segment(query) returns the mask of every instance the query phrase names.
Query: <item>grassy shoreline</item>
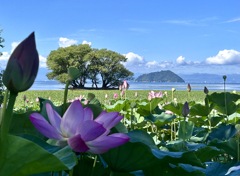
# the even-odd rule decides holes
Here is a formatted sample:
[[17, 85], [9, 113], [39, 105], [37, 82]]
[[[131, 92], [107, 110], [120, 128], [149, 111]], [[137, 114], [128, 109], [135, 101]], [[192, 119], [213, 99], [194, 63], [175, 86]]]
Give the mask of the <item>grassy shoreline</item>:
[[[64, 90], [29, 90], [18, 94], [16, 101], [16, 106], [24, 106], [24, 101], [23, 97], [25, 96], [28, 101], [28, 103], [32, 103], [30, 104], [36, 103], [36, 98], [39, 97], [47, 99], [51, 99], [52, 102], [57, 102], [55, 103], [61, 104], [63, 101]], [[108, 100], [114, 99], [113, 98], [114, 93], [116, 93], [120, 96], [120, 91], [118, 90], [85, 90], [80, 89], [82, 90], [69, 90], [68, 93], [68, 100], [71, 100], [76, 98], [74, 97], [78, 97], [83, 94], [86, 98], [88, 93], [93, 93], [100, 102], [103, 103], [106, 101], [105, 95], [107, 94], [108, 96]], [[189, 92], [185, 91], [175, 91], [173, 94], [173, 98], [176, 98], [178, 102], [192, 101], [199, 102], [203, 102], [205, 97], [205, 95], [203, 91], [193, 91]], [[152, 90], [127, 90], [126, 93], [126, 98], [129, 99], [147, 99], [148, 95], [148, 93]], [[163, 93], [167, 92], [166, 102], [167, 101], [172, 101], [172, 91], [166, 90], [168, 91], [160, 91]], [[136, 98], [135, 94], [137, 92], [138, 96]], [[153, 91], [157, 92], [157, 89]]]

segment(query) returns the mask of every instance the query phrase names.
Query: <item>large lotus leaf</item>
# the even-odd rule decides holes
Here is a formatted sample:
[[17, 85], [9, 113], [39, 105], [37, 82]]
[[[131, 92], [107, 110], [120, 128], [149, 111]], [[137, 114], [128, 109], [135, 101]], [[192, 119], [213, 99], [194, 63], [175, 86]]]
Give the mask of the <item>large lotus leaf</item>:
[[188, 151], [187, 143], [186, 141], [178, 140], [174, 140], [169, 142], [168, 142], [166, 146], [167, 147], [169, 151], [174, 152], [181, 152]]
[[239, 100], [240, 99], [240, 95], [227, 92], [218, 93], [216, 92], [208, 96], [209, 97], [209, 101], [213, 102], [215, 104], [215, 108], [220, 112], [227, 115], [230, 115], [236, 112], [239, 108], [236, 104], [237, 100]]
[[219, 124], [219, 122], [223, 120], [225, 117], [226, 116], [220, 115], [216, 116], [214, 116], [210, 118], [211, 126], [212, 127], [213, 127]]
[[223, 141], [226, 140], [227, 140], [233, 137], [237, 132], [236, 127], [235, 129], [235, 125], [230, 125], [232, 124], [226, 125], [227, 124], [222, 124], [220, 125], [216, 128], [212, 130], [212, 131], [209, 135], [207, 139], [208, 140], [218, 139]]
[[145, 168], [149, 167], [154, 164], [156, 160], [155, 156], [151, 153], [151, 148], [143, 143], [139, 142], [129, 142], [125, 144], [116, 148], [114, 148], [105, 153], [101, 155], [112, 171], [117, 172], [130, 172], [144, 169]]
[[167, 114], [163, 112], [160, 114], [150, 114], [149, 116], [145, 116], [145, 119], [151, 121], [152, 123], [153, 121], [155, 125], [159, 127], [163, 126], [164, 125], [173, 121], [176, 117], [175, 115]]
[[227, 105], [230, 102], [235, 102], [240, 99], [240, 95], [228, 92], [224, 92], [218, 93], [219, 92], [216, 92], [212, 93], [212, 94], [208, 96], [209, 100], [210, 101], [221, 107], [224, 107], [226, 102]]
[[86, 155], [82, 155], [79, 160], [77, 165], [75, 166], [73, 170], [73, 175], [71, 176], [80, 176], [78, 175], [87, 176], [89, 175], [94, 176], [101, 176], [110, 175], [110, 173], [109, 169], [105, 168], [104, 167], [100, 161], [98, 160], [96, 160], [95, 164], [94, 161], [95, 157], [91, 157]]
[[111, 105], [106, 105], [106, 104], [104, 105], [108, 112], [120, 112], [120, 111], [128, 109], [126, 108], [127, 107], [125, 106], [130, 107], [129, 101], [127, 100], [118, 100], [115, 104]]
[[193, 116], [208, 116], [210, 112], [210, 110], [208, 106], [200, 105], [202, 104], [196, 104], [192, 106], [190, 110], [190, 115]]
[[235, 158], [237, 158], [237, 153], [238, 155], [237, 149], [237, 145], [238, 145], [235, 139], [233, 138], [230, 139], [226, 141], [221, 141], [217, 139], [211, 141], [208, 145], [210, 146], [214, 146], [225, 151], [225, 153], [229, 154], [230, 155]]
[[0, 175], [14, 175], [23, 176], [40, 173], [55, 171], [70, 170], [75, 166], [76, 162], [76, 157], [69, 148], [64, 148], [53, 153], [47, 151], [38, 145], [26, 139], [16, 136], [8, 135], [5, 139], [0, 141]]
[[221, 106], [217, 105], [213, 107], [219, 112], [223, 114], [230, 115], [236, 112], [237, 112], [237, 111], [239, 108], [238, 104], [237, 106], [235, 102], [229, 102], [225, 105], [227, 106]]
[[207, 146], [203, 147], [199, 149], [195, 152], [199, 160], [200, 158], [201, 162], [204, 162], [211, 161], [211, 159], [217, 156], [220, 156], [218, 155], [223, 153], [223, 150], [221, 150], [215, 147], [211, 146]]
[[156, 147], [153, 140], [149, 134], [143, 131], [137, 130], [135, 130], [128, 133], [130, 140], [129, 142], [123, 145], [116, 148], [114, 148], [105, 153], [101, 155], [110, 168], [115, 172], [130, 172], [134, 171], [141, 170], [148, 167], [153, 164], [154, 164], [155, 160], [156, 159], [152, 153], [151, 148], [156, 148]]
[[34, 113], [30, 111], [26, 111], [28, 112], [20, 114], [13, 113], [13, 115], [10, 127], [10, 132], [11, 134], [20, 135], [24, 133], [29, 134], [35, 135], [39, 137], [44, 138], [42, 134], [40, 134], [32, 124], [30, 120], [29, 119], [31, 113]]
[[[223, 176], [227, 173], [228, 169], [236, 165], [236, 163], [226, 163], [226, 164], [214, 162], [211, 162], [207, 163], [208, 167], [207, 167], [205, 172], [206, 176]], [[239, 176], [240, 174], [240, 170], [235, 171], [231, 172], [228, 176]], [[239, 163], [238, 164], [239, 166]]]
[[195, 153], [196, 152], [191, 151], [181, 152], [170, 152], [164, 151], [153, 149], [152, 150], [153, 153], [158, 159], [157, 163], [160, 165], [166, 163], [178, 164], [179, 163], [190, 164], [194, 166], [196, 166], [203, 167], [203, 166], [202, 162], [198, 159]]
[[176, 166], [172, 164], [164, 163], [166, 164], [159, 166], [161, 165], [156, 165], [144, 170], [144, 176], [182, 176], [180, 175], [189, 176], [205, 176], [204, 171], [206, 170], [202, 168], [201, 168], [186, 164], [180, 164], [177, 166]]
[[184, 104], [180, 103], [175, 104], [177, 103], [172, 103], [165, 105], [163, 108], [163, 109], [171, 111], [179, 116], [182, 116], [182, 113], [183, 105]]
[[183, 140], [186, 140], [191, 138], [193, 131], [194, 127], [194, 123], [190, 121], [180, 121], [180, 123], [178, 133], [178, 137]]
[[146, 100], [144, 100], [142, 101], [137, 103], [138, 110], [136, 111], [140, 114], [144, 116], [146, 116], [152, 113], [154, 110], [162, 100], [161, 98], [155, 98], [150, 101]]

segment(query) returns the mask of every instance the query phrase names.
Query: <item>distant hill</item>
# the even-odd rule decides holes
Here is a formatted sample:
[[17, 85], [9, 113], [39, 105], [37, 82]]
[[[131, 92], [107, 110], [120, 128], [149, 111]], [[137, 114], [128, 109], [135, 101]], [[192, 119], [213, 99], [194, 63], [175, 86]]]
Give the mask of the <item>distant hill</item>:
[[185, 82], [181, 77], [169, 70], [165, 70], [165, 71], [156, 72], [152, 72], [147, 74], [140, 75], [135, 81], [140, 82]]

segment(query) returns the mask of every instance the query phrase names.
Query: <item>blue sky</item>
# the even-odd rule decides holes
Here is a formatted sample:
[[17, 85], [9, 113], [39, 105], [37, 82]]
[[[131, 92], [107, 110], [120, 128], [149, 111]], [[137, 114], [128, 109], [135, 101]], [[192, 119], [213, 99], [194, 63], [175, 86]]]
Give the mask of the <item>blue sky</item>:
[[86, 1], [80, 0], [43, 0], [39, 1], [27, 0], [21, 1], [17, 0], [1, 1], [0, 29], [3, 29], [2, 36], [5, 40], [5, 47], [0, 49], [3, 54], [0, 58], [0, 62], [1, 68], [4, 68], [13, 48], [33, 31], [35, 31], [37, 46], [41, 62], [41, 68], [46, 67], [46, 60], [49, 53], [59, 47], [64, 47], [74, 44], [88, 43], [94, 48], [100, 49], [105, 48], [115, 51], [126, 56], [129, 60], [124, 64], [129, 70], [135, 73], [148, 73], [154, 71], [167, 70], [171, 70], [179, 74], [205, 73], [224, 74], [240, 74], [240, 0], [234, 0], [138, 0], [90, 0]]

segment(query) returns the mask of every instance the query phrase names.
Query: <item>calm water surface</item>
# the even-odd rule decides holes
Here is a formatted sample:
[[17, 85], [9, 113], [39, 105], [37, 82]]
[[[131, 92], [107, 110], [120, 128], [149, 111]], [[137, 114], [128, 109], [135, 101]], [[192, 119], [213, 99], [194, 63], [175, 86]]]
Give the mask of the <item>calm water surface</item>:
[[[186, 90], [187, 88], [187, 83], [165, 83], [153, 82], [149, 83], [143, 82], [129, 82], [130, 86], [129, 90], [170, 90], [173, 88], [175, 88], [177, 90]], [[30, 90], [59, 90], [64, 89], [64, 85], [57, 82], [58, 81], [54, 81], [50, 80], [52, 81], [35, 81], [35, 82], [31, 88]], [[205, 85], [209, 90], [216, 91], [220, 91], [224, 89], [224, 87], [223, 83], [192, 83], [191, 86], [192, 90], [203, 90]], [[237, 90], [235, 91], [240, 91], [240, 83], [234, 83], [228, 84], [227, 82], [226, 86], [226, 90], [228, 91], [232, 91]], [[91, 87], [91, 84], [86, 84], [86, 87]]]

